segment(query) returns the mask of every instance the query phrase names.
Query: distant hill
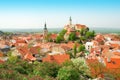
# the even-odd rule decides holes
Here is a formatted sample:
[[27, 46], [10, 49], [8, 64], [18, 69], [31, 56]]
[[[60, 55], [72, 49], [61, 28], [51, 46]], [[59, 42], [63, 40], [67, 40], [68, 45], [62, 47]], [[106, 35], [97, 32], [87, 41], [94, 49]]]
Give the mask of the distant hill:
[[[113, 28], [105, 27], [107, 28], [101, 27], [90, 27], [88, 28], [92, 31], [93, 30], [97, 33], [120, 33], [120, 28]], [[34, 29], [1, 29], [2, 31], [1, 30], [0, 34], [3, 34], [3, 32], [14, 32], [12, 33], [17, 32], [42, 32], [44, 30], [41, 28], [36, 29], [32, 28]], [[48, 31], [51, 32], [59, 32], [64, 28], [48, 28]]]
[[[43, 29], [41, 28], [36, 29], [32, 28], [34, 29], [1, 29], [2, 31], [7, 32], [14, 32], [12, 33], [21, 32], [43, 32]], [[51, 32], [59, 32], [63, 29], [61, 28], [48, 28], [48, 31]]]
[[120, 28], [111, 28], [107, 27], [107, 28], [100, 27], [96, 28], [95, 26], [95, 28], [91, 27], [90, 30], [93, 30], [97, 33], [120, 33]]

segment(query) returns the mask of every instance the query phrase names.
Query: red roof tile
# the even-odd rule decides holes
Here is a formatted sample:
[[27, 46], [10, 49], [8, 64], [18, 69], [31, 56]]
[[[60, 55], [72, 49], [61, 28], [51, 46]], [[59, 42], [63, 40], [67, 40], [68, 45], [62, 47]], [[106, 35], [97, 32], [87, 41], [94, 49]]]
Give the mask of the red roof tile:
[[31, 55], [33, 54], [27, 53], [24, 57], [24, 59], [33, 61], [37, 59]]
[[70, 60], [70, 56], [67, 54], [57, 54], [53, 55], [46, 55], [48, 56], [42, 59], [44, 63], [45, 62], [55, 62], [59, 64], [60, 64], [66, 61], [66, 60]]
[[107, 59], [105, 59], [106, 67], [110, 69], [113, 69], [120, 68], [120, 59], [115, 58], [111, 58], [111, 62], [107, 62]]

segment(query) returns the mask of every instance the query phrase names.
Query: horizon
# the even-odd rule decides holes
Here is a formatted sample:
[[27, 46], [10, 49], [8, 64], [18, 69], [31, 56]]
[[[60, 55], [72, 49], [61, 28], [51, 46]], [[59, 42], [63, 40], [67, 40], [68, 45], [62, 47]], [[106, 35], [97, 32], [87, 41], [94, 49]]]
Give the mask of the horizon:
[[[19, 33], [18, 32], [22, 33], [21, 32], [23, 33], [26, 32], [24, 33], [28, 32], [26, 33], [37, 32], [43, 32], [43, 29], [45, 28], [28, 28], [14, 29], [16, 28], [12, 29], [14, 28], [6, 29], [7, 28], [4, 29], [0, 29], [0, 31], [7, 32], [17, 33], [15, 32]], [[108, 28], [97, 27], [93, 28], [94, 27], [90, 28], [89, 27], [90, 31], [94, 31], [93, 30], [97, 33], [111, 33], [120, 34], [119, 29], [120, 31], [120, 28], [119, 27], [115, 28], [110, 28], [106, 27]], [[48, 28], [48, 31], [51, 32], [56, 32], [54, 33], [59, 32], [64, 28]]]
[[119, 6], [120, 1], [116, 0], [77, 0], [1, 0], [0, 3], [0, 28], [4, 29], [8, 29], [10, 28], [14, 29], [15, 28], [19, 29], [21, 28], [25, 29], [32, 28], [43, 28], [45, 22], [47, 23], [47, 27], [50, 28], [55, 28], [59, 27], [63, 29], [64, 25], [68, 24], [70, 15], [72, 18], [73, 25], [74, 24], [83, 24], [87, 26], [92, 28], [97, 27], [99, 28], [100, 26], [103, 27], [115, 28], [119, 28], [120, 24], [119, 22], [120, 20], [120, 4]]

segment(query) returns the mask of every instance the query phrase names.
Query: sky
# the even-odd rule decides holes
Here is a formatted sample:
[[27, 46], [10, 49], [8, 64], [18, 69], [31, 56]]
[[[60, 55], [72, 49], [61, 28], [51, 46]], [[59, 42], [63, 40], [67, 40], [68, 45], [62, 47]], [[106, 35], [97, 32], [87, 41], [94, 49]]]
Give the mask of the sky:
[[0, 26], [1, 30], [3, 28], [9, 29], [14, 28], [43, 28], [45, 22], [47, 23], [47, 27], [50, 28], [61, 28], [65, 25], [69, 23], [69, 18], [71, 15], [72, 19], [72, 23], [75, 24], [83, 24], [89, 27], [102, 27], [115, 28], [119, 28], [120, 26], [120, 0], [0, 0]]

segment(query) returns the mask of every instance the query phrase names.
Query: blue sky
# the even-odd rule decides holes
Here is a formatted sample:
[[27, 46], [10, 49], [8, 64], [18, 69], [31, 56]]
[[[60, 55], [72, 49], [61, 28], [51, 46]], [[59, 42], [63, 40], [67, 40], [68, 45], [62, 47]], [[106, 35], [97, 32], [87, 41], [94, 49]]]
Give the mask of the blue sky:
[[68, 24], [69, 17], [71, 16], [74, 24], [78, 23], [87, 25], [89, 27], [112, 27], [116, 28], [120, 27], [120, 0], [0, 0], [0, 28], [42, 28], [46, 20], [48, 28], [56, 28], [61, 27], [61, 28], [66, 24]]

